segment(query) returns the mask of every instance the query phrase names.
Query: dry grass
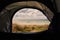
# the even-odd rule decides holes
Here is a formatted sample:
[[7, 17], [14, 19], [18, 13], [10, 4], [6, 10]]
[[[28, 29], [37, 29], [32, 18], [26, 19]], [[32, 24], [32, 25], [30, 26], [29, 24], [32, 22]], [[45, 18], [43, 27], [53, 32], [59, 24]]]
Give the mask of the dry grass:
[[40, 25], [22, 25], [12, 24], [12, 32], [42, 32], [40, 31], [48, 30], [48, 26], [50, 26], [48, 24]]

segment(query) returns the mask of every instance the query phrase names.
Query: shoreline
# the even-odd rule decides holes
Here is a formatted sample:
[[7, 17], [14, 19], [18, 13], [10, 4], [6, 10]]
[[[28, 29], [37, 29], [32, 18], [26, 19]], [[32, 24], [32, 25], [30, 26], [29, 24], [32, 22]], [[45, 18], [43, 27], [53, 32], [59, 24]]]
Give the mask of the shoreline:
[[23, 25], [49, 25], [51, 23], [13, 23], [11, 24]]

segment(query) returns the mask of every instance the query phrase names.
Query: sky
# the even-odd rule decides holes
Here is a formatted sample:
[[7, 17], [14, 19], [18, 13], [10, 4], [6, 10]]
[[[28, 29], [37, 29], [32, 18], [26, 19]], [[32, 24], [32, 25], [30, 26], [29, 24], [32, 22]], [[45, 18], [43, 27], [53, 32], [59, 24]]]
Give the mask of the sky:
[[47, 19], [47, 17], [43, 14], [44, 13], [36, 9], [29, 8], [25, 8], [23, 9], [22, 9], [16, 12], [13, 18], [13, 20], [21, 19], [25, 20], [26, 19]]
[[[33, 22], [31, 21], [28, 22], [31, 23], [36, 23], [40, 22], [40, 24], [42, 20], [41, 19], [45, 20], [44, 19], [48, 20], [47, 17], [43, 14], [44, 13], [36, 9], [29, 8], [25, 8], [23, 9], [22, 9], [16, 12], [12, 20], [13, 23], [27, 23], [28, 21], [29, 20], [33, 20]], [[25, 20], [23, 21], [20, 20]], [[36, 20], [41, 20], [39, 21]], [[25, 21], [26, 19], [27, 21]], [[43, 22], [44, 22], [44, 21], [43, 20]], [[47, 23], [48, 23], [48, 22], [47, 21]]]

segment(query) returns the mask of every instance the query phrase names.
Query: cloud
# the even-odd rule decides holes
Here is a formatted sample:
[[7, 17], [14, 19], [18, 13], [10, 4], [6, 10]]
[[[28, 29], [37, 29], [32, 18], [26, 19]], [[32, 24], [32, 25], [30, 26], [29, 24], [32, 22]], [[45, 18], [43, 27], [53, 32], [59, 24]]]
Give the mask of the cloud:
[[47, 19], [47, 17], [43, 14], [44, 13], [36, 9], [26, 8], [24, 9], [22, 9], [16, 12], [16, 14], [15, 14], [13, 19], [15, 20], [20, 19]]

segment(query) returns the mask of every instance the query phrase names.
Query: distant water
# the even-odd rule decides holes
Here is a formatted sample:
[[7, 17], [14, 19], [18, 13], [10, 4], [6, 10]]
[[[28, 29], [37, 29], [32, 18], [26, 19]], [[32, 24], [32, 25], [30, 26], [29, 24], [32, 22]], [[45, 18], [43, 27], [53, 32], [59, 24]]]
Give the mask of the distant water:
[[20, 23], [50, 23], [50, 21], [46, 19], [35, 20], [31, 20], [27, 19], [29, 20], [20, 20], [16, 21], [16, 20], [13, 22]]

